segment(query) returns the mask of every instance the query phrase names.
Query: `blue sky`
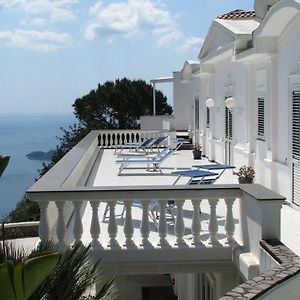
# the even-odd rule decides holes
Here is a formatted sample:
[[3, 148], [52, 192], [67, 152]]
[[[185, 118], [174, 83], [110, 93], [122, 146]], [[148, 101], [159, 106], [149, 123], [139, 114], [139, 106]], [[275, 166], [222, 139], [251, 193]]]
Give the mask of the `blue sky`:
[[[0, 114], [25, 113], [65, 113], [72, 112], [72, 105], [75, 99], [84, 95], [100, 83], [118, 78], [143, 79], [147, 81], [154, 78], [172, 75], [172, 72], [181, 69], [186, 59], [196, 59], [211, 22], [216, 16], [235, 9], [253, 10], [253, 0], [135, 0], [84, 0], [0, 0]], [[160, 85], [159, 87], [171, 98], [171, 85]]]

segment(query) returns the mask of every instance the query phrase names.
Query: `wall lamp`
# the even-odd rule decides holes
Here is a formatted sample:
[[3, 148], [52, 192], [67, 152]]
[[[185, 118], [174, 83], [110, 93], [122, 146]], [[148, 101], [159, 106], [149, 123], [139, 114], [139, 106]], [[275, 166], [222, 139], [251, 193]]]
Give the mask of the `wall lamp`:
[[213, 108], [215, 105], [215, 101], [212, 99], [210, 98], [206, 100], [205, 103], [206, 107], [209, 108]]

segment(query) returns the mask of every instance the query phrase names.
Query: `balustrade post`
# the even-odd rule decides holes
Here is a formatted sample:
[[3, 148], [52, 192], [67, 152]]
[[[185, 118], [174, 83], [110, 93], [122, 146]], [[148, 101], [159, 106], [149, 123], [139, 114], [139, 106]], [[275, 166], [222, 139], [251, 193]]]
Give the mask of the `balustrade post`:
[[130, 247], [134, 246], [134, 243], [132, 239], [134, 230], [133, 226], [132, 215], [132, 201], [124, 201], [125, 211], [126, 209], [125, 220], [124, 229], [124, 233], [126, 240], [125, 246]]
[[109, 201], [108, 203], [109, 209], [109, 213], [108, 232], [110, 239], [109, 246], [112, 248], [118, 246], [118, 243], [116, 239], [118, 227], [117, 229], [117, 226], [115, 212], [116, 201]]
[[99, 241], [100, 232], [101, 232], [99, 219], [98, 212], [100, 201], [90, 201], [90, 204], [92, 208], [92, 218], [91, 223], [90, 232], [92, 239], [91, 245], [93, 250], [101, 249], [102, 247]]
[[183, 206], [185, 201], [183, 200], [177, 200], [175, 201], [177, 209], [177, 214], [175, 224], [174, 231], [176, 235], [177, 241], [177, 245], [180, 246], [185, 245], [183, 238], [185, 232], [185, 228], [183, 216]]
[[159, 245], [162, 246], [167, 246], [168, 244], [166, 238], [168, 231], [166, 216], [166, 210], [167, 200], [160, 200], [158, 201], [159, 209], [159, 218], [158, 231], [160, 239], [160, 241]]
[[200, 207], [202, 199], [193, 199], [192, 201], [193, 209], [193, 213], [192, 224], [191, 229], [193, 237], [193, 244], [197, 246], [202, 244], [200, 237], [201, 229], [200, 211]]
[[208, 226], [210, 237], [210, 243], [213, 244], [218, 244], [218, 241], [216, 236], [218, 232], [218, 225], [216, 211], [216, 207], [219, 201], [219, 199], [209, 199], [210, 211], [209, 228]]
[[150, 244], [149, 238], [150, 232], [149, 214], [148, 216], [149, 208], [149, 201], [145, 200], [147, 201], [141, 201], [142, 211], [143, 209], [142, 216], [142, 220], [140, 230], [142, 238], [142, 244], [144, 247], [148, 247]]
[[110, 133], [110, 148], [112, 148], [114, 143], [113, 138], [113, 133]]
[[235, 230], [235, 226], [233, 214], [233, 206], [235, 199], [225, 199], [225, 201], [227, 209], [226, 216], [225, 229], [228, 243], [231, 244], [235, 242], [234, 235]]
[[73, 201], [74, 211], [74, 226], [73, 230], [74, 240], [73, 246], [74, 245], [79, 243], [82, 244], [81, 238], [82, 238], [83, 229], [81, 217], [81, 213], [82, 201], [75, 201], [74, 203]]
[[40, 219], [38, 231], [39, 236], [40, 240], [40, 244], [45, 242], [49, 240], [49, 227], [47, 215], [47, 211], [49, 203], [49, 201], [44, 201], [46, 202], [38, 202], [38, 203], [40, 210]]
[[57, 245], [58, 249], [62, 250], [62, 251], [66, 249], [68, 247], [65, 241], [66, 226], [64, 218], [64, 211], [65, 201], [55, 201], [58, 211], [57, 227], [56, 230], [58, 241]]

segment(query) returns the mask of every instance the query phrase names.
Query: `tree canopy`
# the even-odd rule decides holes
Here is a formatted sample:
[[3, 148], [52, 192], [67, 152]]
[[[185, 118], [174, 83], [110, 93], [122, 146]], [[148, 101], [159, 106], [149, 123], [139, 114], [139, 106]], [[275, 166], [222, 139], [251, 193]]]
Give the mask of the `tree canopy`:
[[[114, 82], [108, 81], [103, 84], [99, 84], [96, 90], [92, 90], [89, 94], [77, 99], [73, 105], [74, 109], [75, 115], [84, 127], [91, 129], [135, 129], [139, 128], [139, 120], [141, 115], [151, 115], [153, 111], [153, 93], [151, 85], [142, 80], [131, 80], [124, 78], [122, 79], [118, 79]], [[156, 91], [156, 111], [158, 115], [172, 114], [172, 110], [171, 106], [167, 104], [167, 98], [161, 91]]]

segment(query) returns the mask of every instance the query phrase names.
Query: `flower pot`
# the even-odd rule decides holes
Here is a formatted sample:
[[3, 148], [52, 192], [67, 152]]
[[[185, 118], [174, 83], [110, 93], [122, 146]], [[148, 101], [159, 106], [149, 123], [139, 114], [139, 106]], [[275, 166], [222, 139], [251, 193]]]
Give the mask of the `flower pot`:
[[194, 159], [201, 159], [202, 155], [202, 151], [200, 150], [193, 150], [193, 153]]
[[242, 184], [249, 184], [253, 183], [253, 178], [249, 178], [248, 177], [244, 178], [238, 178], [239, 183]]

